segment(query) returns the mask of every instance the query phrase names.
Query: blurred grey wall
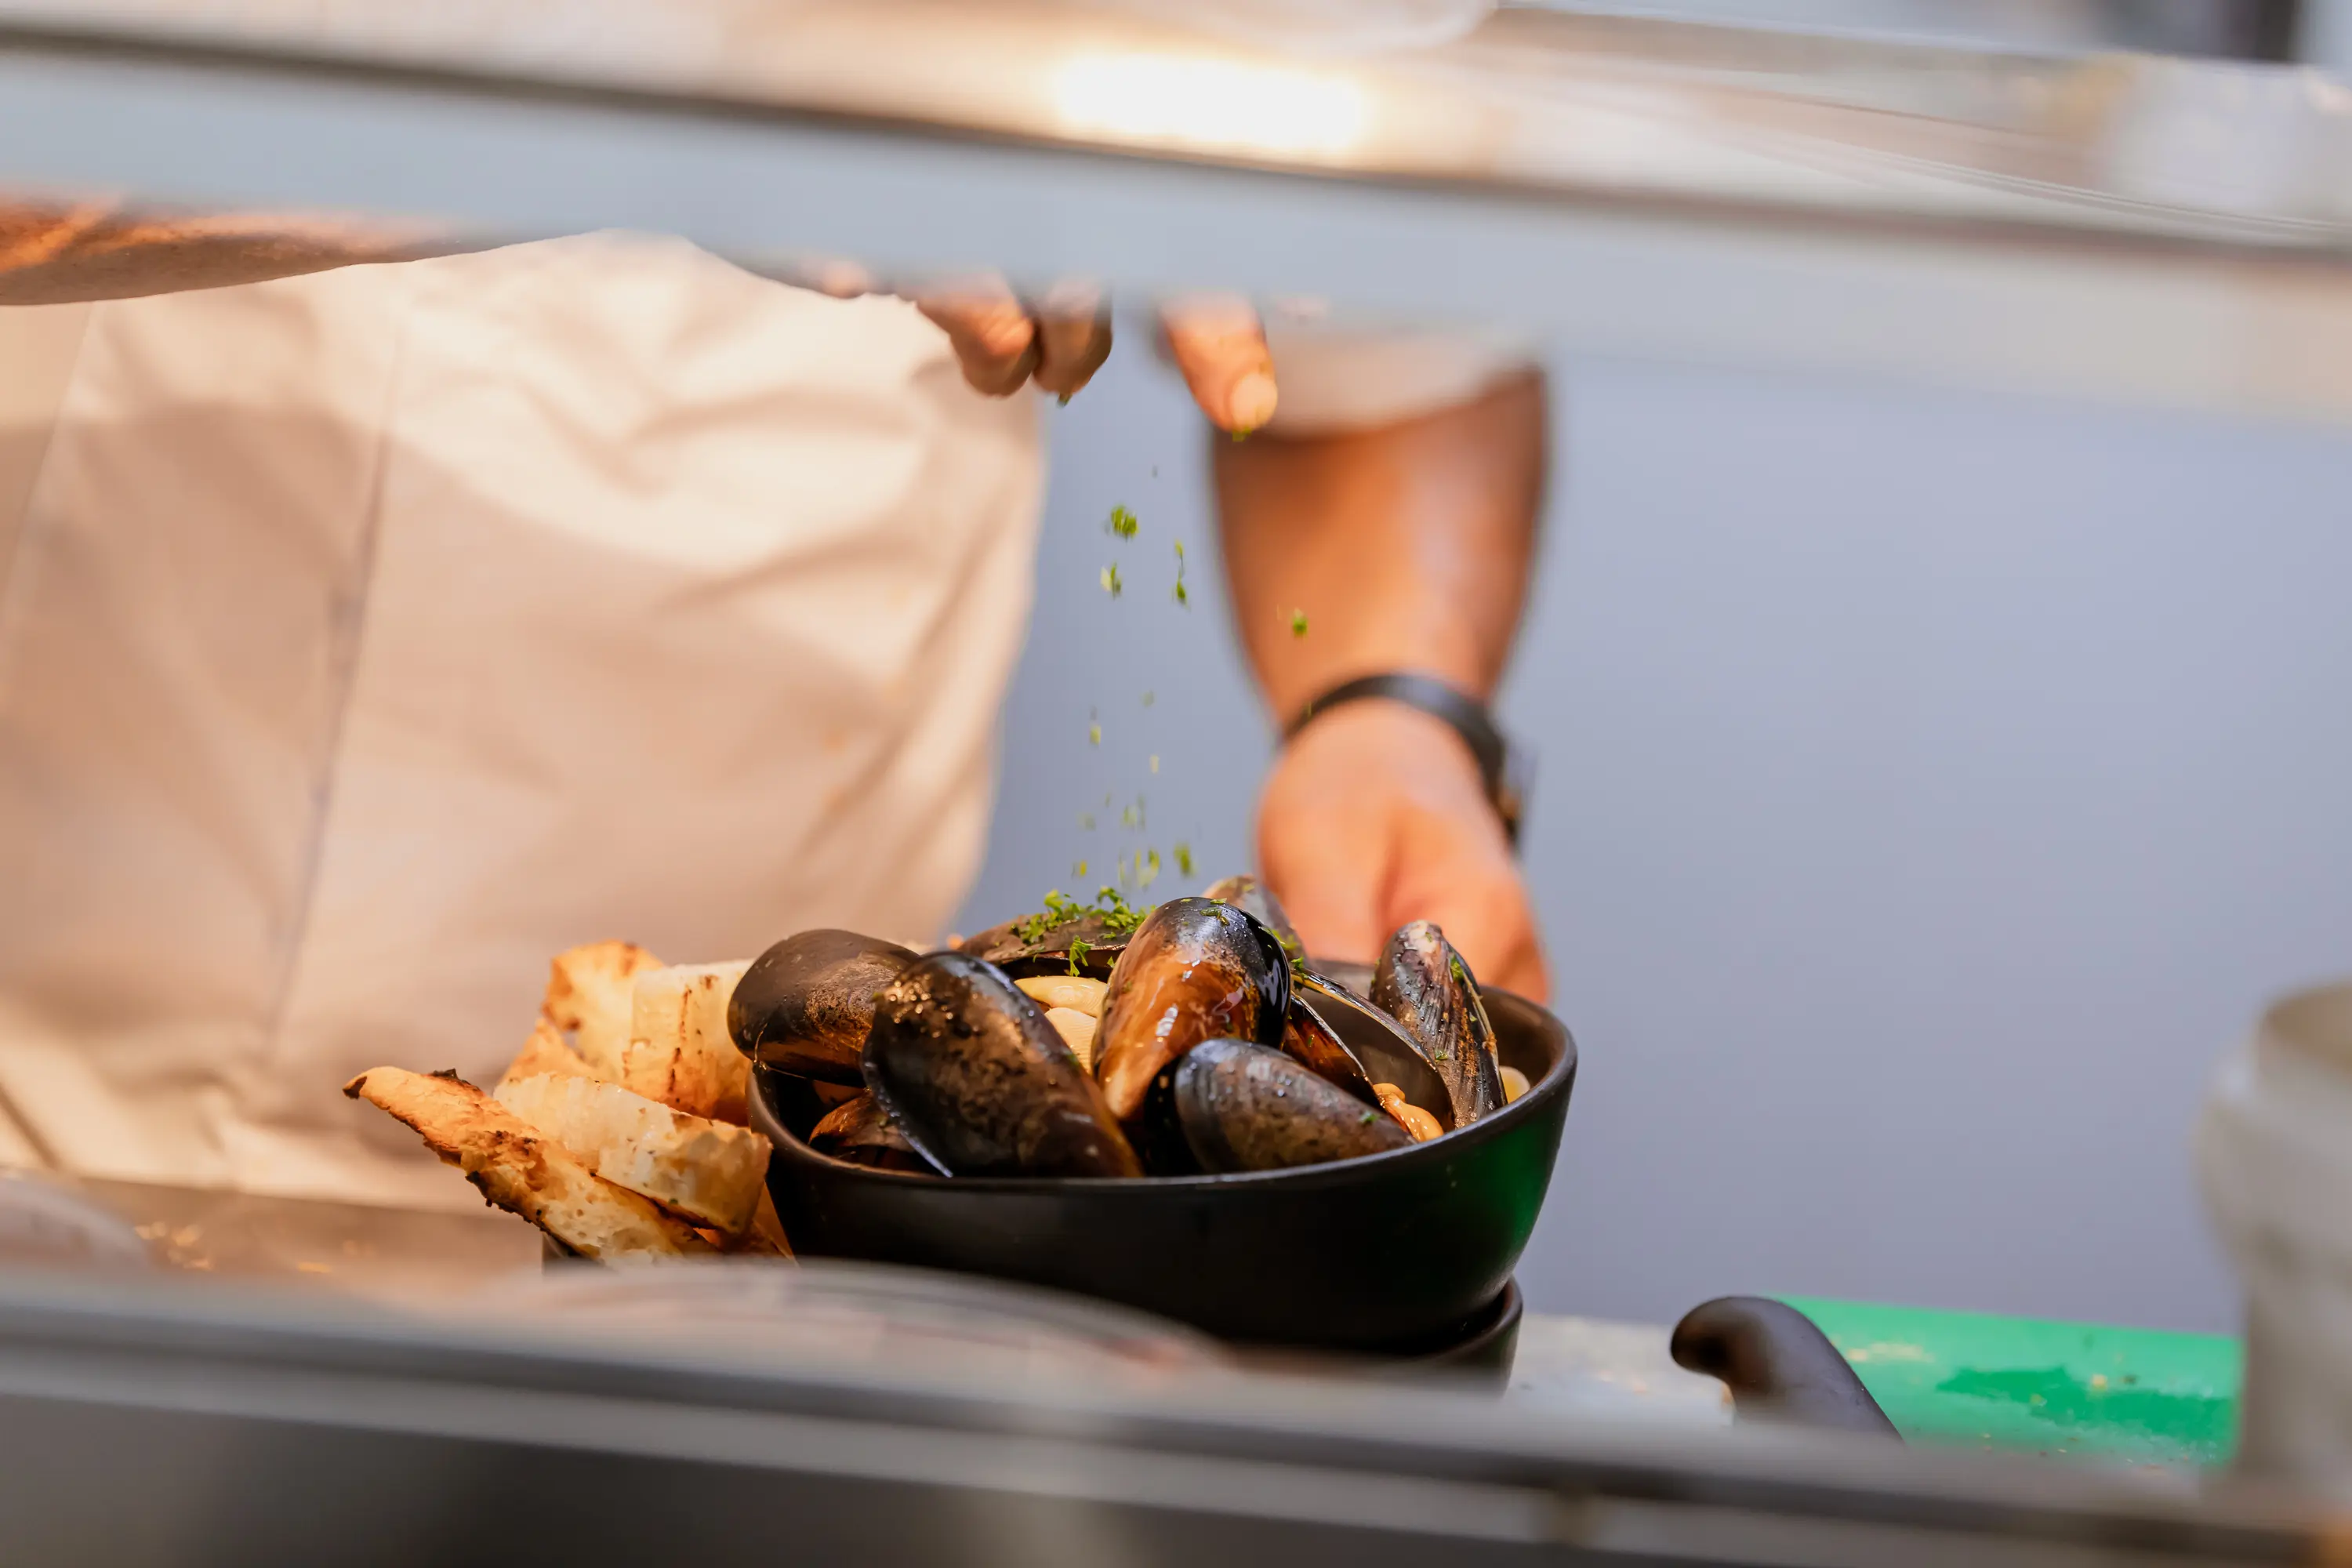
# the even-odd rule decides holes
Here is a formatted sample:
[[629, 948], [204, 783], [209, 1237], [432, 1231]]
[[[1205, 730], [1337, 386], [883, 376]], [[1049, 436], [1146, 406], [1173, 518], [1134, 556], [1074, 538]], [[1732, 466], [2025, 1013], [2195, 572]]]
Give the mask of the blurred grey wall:
[[[1521, 1277], [1538, 1308], [1662, 1321], [1725, 1291], [1812, 1293], [2214, 1331], [2234, 1325], [2233, 1292], [2198, 1211], [2186, 1142], [2208, 1065], [2280, 988], [2352, 971], [2352, 439], [2340, 435], [1766, 374], [1586, 363], [1555, 367], [1556, 477], [1532, 610], [1503, 707], [1540, 760], [1526, 859], [1554, 958], [1558, 1008], [1580, 1036], [1584, 1061], [1555, 1185]], [[1036, 620], [1006, 715], [1002, 791], [988, 863], [962, 918], [967, 931], [1102, 875], [1122, 849], [1189, 844], [1200, 875], [1162, 874], [1156, 895], [1247, 863], [1250, 806], [1269, 732], [1233, 649], [1203, 489], [1203, 437], [1176, 383], [1129, 338], [1100, 383], [1056, 417]], [[1175, 538], [1190, 546], [1190, 610], [1169, 601]], [[1114, 503], [1141, 519], [1131, 544], [1102, 527]], [[1110, 562], [1123, 568], [1117, 602], [1098, 584]], [[1143, 827], [1117, 821], [1139, 793]]]

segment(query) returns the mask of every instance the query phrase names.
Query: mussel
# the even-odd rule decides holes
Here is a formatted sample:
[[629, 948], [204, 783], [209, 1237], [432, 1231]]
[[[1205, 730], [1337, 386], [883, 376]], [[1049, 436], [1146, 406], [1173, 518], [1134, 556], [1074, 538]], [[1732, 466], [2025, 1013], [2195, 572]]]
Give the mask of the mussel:
[[1126, 931], [1101, 911], [1090, 910], [1046, 925], [1038, 915], [1004, 922], [961, 941], [956, 951], [993, 964], [1016, 979], [1051, 973], [1080, 973], [1106, 979], [1129, 940]]
[[926, 1173], [931, 1168], [869, 1092], [845, 1102], [821, 1119], [805, 1139], [812, 1149], [838, 1160], [876, 1168]]
[[881, 994], [862, 1057], [865, 1078], [876, 1099], [916, 1150], [949, 1175], [1138, 1176], [1142, 1169], [1096, 1086], [1036, 1004], [994, 966], [960, 952], [939, 952], [915, 961]]
[[1236, 906], [1268, 928], [1294, 958], [1304, 954], [1300, 938], [1279, 900], [1271, 890], [1255, 876], [1244, 874], [1224, 878], [1211, 885], [1202, 896]]
[[1231, 905], [1202, 898], [1178, 898], [1158, 906], [1134, 933], [1112, 973], [1095, 1043], [1096, 1071], [1111, 1110], [1122, 1122], [1135, 1120], [1155, 1079], [1190, 1048], [1209, 1038], [1235, 1037], [1272, 1047], [1282, 1041], [1288, 1010], [1290, 965], [1278, 940], [1257, 921]]
[[[1383, 1083], [1396, 1088], [1406, 1101], [1435, 1116], [1443, 1129], [1452, 1128], [1452, 1100], [1444, 1081], [1417, 1044], [1390, 1016], [1317, 970], [1294, 969], [1292, 1011], [1294, 1025], [1304, 1013], [1341, 1043], [1365, 1080], [1368, 1094]], [[1285, 1038], [1286, 1048], [1296, 1049], [1299, 1031]]]
[[878, 995], [918, 956], [907, 948], [850, 931], [821, 929], [800, 932], [771, 946], [746, 971], [729, 1001], [729, 1031], [739, 1049], [762, 1066], [833, 1083], [861, 1084], [860, 1058]]
[[1202, 1169], [1213, 1173], [1269, 1170], [1328, 1163], [1408, 1147], [1413, 1138], [1386, 1114], [1365, 1104], [1282, 1052], [1230, 1038], [1202, 1042], [1187, 1053], [1174, 1068], [1172, 1105], [1184, 1139]]
[[1444, 1083], [1452, 1111], [1451, 1127], [1463, 1128], [1505, 1105], [1496, 1037], [1469, 966], [1433, 923], [1423, 921], [1402, 926], [1383, 950], [1375, 971], [1370, 1001], [1393, 1017], [1414, 1041]]

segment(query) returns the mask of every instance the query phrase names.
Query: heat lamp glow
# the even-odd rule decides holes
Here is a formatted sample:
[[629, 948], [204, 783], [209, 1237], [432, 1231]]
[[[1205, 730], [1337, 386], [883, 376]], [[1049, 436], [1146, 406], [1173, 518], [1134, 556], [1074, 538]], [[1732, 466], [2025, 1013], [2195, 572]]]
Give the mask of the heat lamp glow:
[[1075, 56], [1055, 74], [1055, 103], [1063, 126], [1072, 133], [1223, 151], [1292, 155], [1343, 153], [1360, 139], [1370, 118], [1368, 96], [1358, 83], [1328, 75], [1210, 58], [1122, 54]]

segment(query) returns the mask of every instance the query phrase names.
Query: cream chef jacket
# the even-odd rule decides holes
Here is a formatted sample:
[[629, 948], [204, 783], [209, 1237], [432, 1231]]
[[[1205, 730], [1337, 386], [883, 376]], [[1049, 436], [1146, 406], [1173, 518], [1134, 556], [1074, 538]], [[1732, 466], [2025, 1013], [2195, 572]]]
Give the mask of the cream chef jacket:
[[972, 395], [940, 332], [899, 300], [838, 300], [758, 279], [678, 242], [593, 237], [88, 309], [37, 458], [19, 424], [0, 470], [22, 489], [0, 574], [0, 1098], [36, 1156], [73, 1173], [413, 1205], [478, 1203], [389, 1119], [341, 1098], [340, 1083], [372, 1064], [449, 1068], [488, 1082], [526, 1034], [551, 953], [576, 942], [625, 935], [677, 962], [747, 956], [788, 930], [832, 923], [917, 940], [935, 938], [975, 868], [984, 837], [995, 714], [1025, 626], [1041, 476], [1034, 401]]
[[[1034, 398], [990, 400], [967, 390], [942, 334], [897, 300], [837, 300], [753, 278], [683, 243], [606, 236], [0, 320], [0, 1157], [87, 1174], [424, 1206], [478, 1202], [393, 1121], [339, 1094], [349, 1076], [384, 1062], [492, 1079], [526, 1035], [551, 953], [580, 942], [625, 936], [677, 963], [749, 956], [789, 931], [831, 923], [921, 942], [935, 939], [978, 866], [989, 803], [993, 729], [1030, 602], [1041, 449]], [[1430, 339], [1326, 337], [1320, 355], [1274, 333], [1286, 423], [1363, 424], [1475, 394], [1496, 366]]]

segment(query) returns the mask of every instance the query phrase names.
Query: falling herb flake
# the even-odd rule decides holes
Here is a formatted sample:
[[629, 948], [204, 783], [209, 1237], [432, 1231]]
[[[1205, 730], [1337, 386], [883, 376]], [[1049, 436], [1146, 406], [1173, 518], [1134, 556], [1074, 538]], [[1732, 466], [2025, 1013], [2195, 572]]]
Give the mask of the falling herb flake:
[[1077, 817], [1079, 826], [1083, 830], [1091, 832], [1095, 830], [1097, 824], [1093, 814], [1086, 812], [1080, 812]]
[[1133, 540], [1139, 531], [1139, 521], [1134, 513], [1123, 506], [1113, 506], [1106, 525], [1108, 531], [1123, 540]]
[[1181, 539], [1173, 542], [1177, 566], [1176, 579], [1171, 591], [1171, 599], [1181, 606], [1189, 607], [1189, 592], [1185, 580], [1185, 574], [1187, 563], [1185, 548]]
[[1304, 637], [1308, 632], [1308, 619], [1306, 612], [1301, 608], [1293, 610], [1290, 621], [1290, 630], [1294, 637]]
[[1154, 692], [1148, 690], [1142, 694], [1140, 701], [1142, 707], [1149, 708], [1153, 706], [1156, 700]]
[[1148, 888], [1158, 877], [1161, 868], [1160, 858], [1156, 849], [1149, 849], [1138, 857], [1138, 887]]
[[1105, 591], [1115, 599], [1121, 595], [1123, 585], [1118, 567], [1114, 563], [1102, 568], [1099, 578], [1100, 583]]
[[1152, 753], [1149, 759], [1149, 771], [1155, 775], [1160, 770], [1160, 759], [1158, 753]]
[[1083, 963], [1092, 945], [1082, 938], [1073, 937], [1070, 945], [1068, 962], [1068, 973], [1077, 977], [1083, 973]]
[[1087, 874], [1087, 861], [1081, 858], [1073, 864], [1073, 877], [1083, 878]]
[[1231, 430], [1230, 434], [1232, 441], [1236, 444], [1245, 441], [1255, 431], [1255, 426], [1237, 426]]
[[1193, 874], [1194, 863], [1188, 843], [1180, 841], [1173, 846], [1173, 856], [1181, 874], [1189, 879]]
[[1089, 742], [1090, 745], [1098, 747], [1101, 742], [1101, 725], [1097, 722], [1089, 725]]

